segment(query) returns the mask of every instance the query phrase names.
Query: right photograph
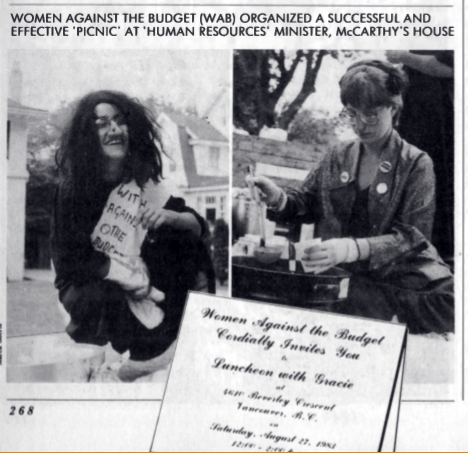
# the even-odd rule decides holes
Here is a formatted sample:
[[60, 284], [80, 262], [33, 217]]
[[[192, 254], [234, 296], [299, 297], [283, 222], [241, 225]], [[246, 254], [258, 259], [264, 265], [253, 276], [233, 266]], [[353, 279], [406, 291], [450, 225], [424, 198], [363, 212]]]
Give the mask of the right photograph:
[[366, 50], [299, 50], [234, 50], [233, 112], [232, 289], [232, 297], [291, 306], [408, 325], [409, 335], [402, 399], [409, 401], [454, 400], [454, 336], [455, 314], [454, 276], [454, 164], [453, 51], [403, 50], [372, 51]]

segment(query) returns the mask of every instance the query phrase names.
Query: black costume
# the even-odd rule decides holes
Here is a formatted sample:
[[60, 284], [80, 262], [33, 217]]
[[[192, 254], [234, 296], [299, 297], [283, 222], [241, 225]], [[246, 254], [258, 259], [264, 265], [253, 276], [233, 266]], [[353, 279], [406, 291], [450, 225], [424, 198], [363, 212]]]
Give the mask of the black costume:
[[[427, 152], [434, 162], [434, 169], [436, 177], [436, 207], [432, 242], [439, 251], [444, 259], [452, 259], [454, 255], [454, 113], [453, 98], [454, 82], [453, 78], [441, 78], [430, 76], [408, 66], [403, 66], [408, 75], [410, 85], [404, 97], [404, 105], [401, 115], [398, 129], [401, 137], [413, 145]], [[451, 68], [455, 65], [453, 51], [411, 51], [411, 53], [427, 56], [433, 56], [441, 63]]]
[[[148, 233], [141, 249], [141, 255], [148, 268], [152, 285], [165, 293], [165, 300], [159, 305], [165, 314], [162, 324], [151, 330], [143, 326], [129, 309], [123, 289], [117, 284], [98, 277], [98, 271], [108, 259], [105, 253], [94, 250], [90, 236], [101, 216], [109, 195], [117, 185], [102, 182], [95, 189], [95, 196], [91, 201], [75, 194], [70, 182], [64, 181], [59, 186], [56, 193], [51, 242], [53, 260], [57, 276], [55, 283], [60, 300], [71, 317], [71, 321], [66, 330], [70, 337], [77, 342], [104, 345], [109, 341], [117, 352], [122, 353], [129, 350], [132, 360], [148, 360], [164, 353], [177, 337], [188, 291], [196, 289], [201, 273], [206, 277], [209, 292], [215, 293], [214, 272], [208, 252], [200, 239], [192, 231], [179, 231], [165, 225]], [[190, 212], [196, 217], [202, 228], [202, 237], [206, 231], [205, 222], [196, 212], [186, 206], [184, 199], [171, 197], [163, 208], [181, 213]]]

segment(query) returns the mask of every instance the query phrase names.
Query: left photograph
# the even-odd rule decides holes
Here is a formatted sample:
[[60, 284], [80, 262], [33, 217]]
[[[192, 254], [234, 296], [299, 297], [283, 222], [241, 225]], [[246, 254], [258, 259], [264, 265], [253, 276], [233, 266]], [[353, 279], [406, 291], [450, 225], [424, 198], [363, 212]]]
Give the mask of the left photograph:
[[189, 290], [227, 296], [229, 291], [229, 252], [230, 208], [229, 204], [231, 55], [230, 51], [10, 50], [8, 54], [9, 76], [7, 138], [8, 185], [7, 280], [7, 382], [79, 383], [165, 383]]

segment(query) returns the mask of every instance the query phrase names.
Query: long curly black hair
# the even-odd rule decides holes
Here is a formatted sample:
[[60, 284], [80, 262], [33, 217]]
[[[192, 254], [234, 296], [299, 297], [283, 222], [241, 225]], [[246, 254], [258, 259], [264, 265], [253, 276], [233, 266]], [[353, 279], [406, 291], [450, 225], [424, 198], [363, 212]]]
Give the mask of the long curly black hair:
[[89, 93], [79, 101], [69, 124], [62, 136], [61, 145], [56, 155], [56, 161], [62, 178], [71, 182], [73, 187], [86, 198], [92, 198], [93, 193], [102, 181], [103, 175], [103, 156], [95, 123], [96, 119], [95, 109], [98, 104], [107, 103], [116, 107], [125, 118], [128, 127], [129, 143], [128, 153], [125, 159], [122, 182], [128, 182], [134, 178], [141, 189], [150, 179], [157, 183], [162, 179], [162, 159], [163, 147], [157, 124], [151, 111], [141, 104], [138, 100], [130, 98], [126, 94], [115, 91], [103, 90]]

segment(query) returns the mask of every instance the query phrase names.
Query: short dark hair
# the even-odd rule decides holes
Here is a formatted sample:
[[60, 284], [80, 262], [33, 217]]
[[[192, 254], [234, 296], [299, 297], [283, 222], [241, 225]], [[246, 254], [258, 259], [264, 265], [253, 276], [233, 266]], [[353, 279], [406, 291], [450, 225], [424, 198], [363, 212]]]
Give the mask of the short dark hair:
[[406, 74], [398, 68], [387, 62], [379, 60], [365, 60], [353, 64], [348, 69], [344, 76], [340, 79], [341, 101], [344, 106], [350, 105], [356, 108], [362, 108], [366, 109], [384, 106], [393, 106], [397, 107], [397, 113], [394, 117], [396, 121], [403, 106], [403, 96], [409, 83]]
[[129, 137], [129, 149], [124, 163], [123, 182], [128, 182], [133, 179], [141, 188], [151, 179], [157, 183], [162, 179], [162, 163], [161, 156], [163, 149], [158, 127], [152, 112], [137, 100], [129, 97], [122, 92], [103, 90], [90, 93], [82, 98], [78, 103], [70, 121], [62, 136], [61, 145], [56, 156], [56, 160], [62, 177], [71, 181], [73, 186], [90, 196], [98, 181], [102, 180], [103, 170], [103, 159], [95, 123], [96, 118], [95, 109], [98, 104], [105, 103], [111, 104], [125, 116]]

